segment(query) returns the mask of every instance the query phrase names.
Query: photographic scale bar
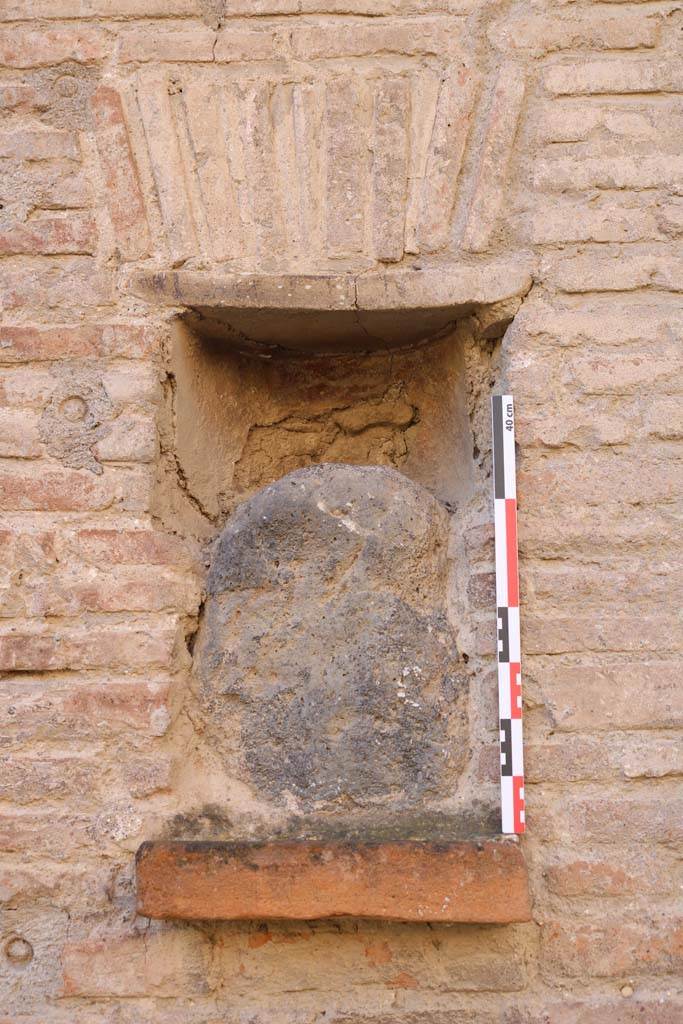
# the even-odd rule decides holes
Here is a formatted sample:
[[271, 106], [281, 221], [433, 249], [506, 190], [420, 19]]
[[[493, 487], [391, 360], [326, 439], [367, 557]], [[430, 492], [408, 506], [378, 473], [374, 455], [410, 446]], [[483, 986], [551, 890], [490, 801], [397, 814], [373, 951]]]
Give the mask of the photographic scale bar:
[[514, 403], [511, 395], [493, 395], [492, 400], [495, 548], [500, 749], [501, 809], [503, 834], [522, 834], [525, 830], [524, 770], [523, 764], [521, 666], [517, 526]]

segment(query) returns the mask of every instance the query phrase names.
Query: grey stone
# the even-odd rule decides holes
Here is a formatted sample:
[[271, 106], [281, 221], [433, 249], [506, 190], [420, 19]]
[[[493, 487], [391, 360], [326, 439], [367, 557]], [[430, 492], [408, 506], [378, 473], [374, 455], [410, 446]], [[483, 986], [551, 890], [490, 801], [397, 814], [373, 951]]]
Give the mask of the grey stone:
[[209, 576], [207, 599], [194, 650], [199, 702], [205, 737], [227, 766], [261, 796], [305, 813], [377, 806], [388, 812], [452, 794], [467, 753], [466, 677], [446, 611], [448, 514], [427, 491], [388, 468], [324, 464], [294, 472], [265, 488], [239, 507], [219, 537]]

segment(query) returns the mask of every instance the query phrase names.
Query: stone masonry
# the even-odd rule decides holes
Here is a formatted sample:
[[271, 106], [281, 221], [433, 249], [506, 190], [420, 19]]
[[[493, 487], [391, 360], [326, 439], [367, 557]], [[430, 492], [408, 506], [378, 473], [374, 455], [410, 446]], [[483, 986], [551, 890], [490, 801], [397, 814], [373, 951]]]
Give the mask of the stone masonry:
[[[683, 181], [681, 3], [668, 0], [0, 0], [0, 878], [0, 1024], [675, 1024], [683, 1019], [680, 882], [682, 754], [680, 496]], [[459, 758], [458, 694], [469, 693], [468, 784], [490, 804], [497, 786], [495, 639], [488, 399], [492, 389], [516, 396], [528, 828], [521, 845], [530, 875], [533, 921], [506, 925], [396, 923], [347, 918], [314, 922], [173, 922], [135, 916], [134, 855], [144, 840], [214, 838], [232, 829], [220, 778], [200, 774], [203, 713], [191, 700], [211, 595], [207, 571], [229, 517], [237, 523], [287, 474], [327, 461], [376, 465], [412, 493], [437, 533], [451, 516], [449, 600], [459, 669], [469, 673], [440, 722]], [[354, 395], [344, 395], [344, 362], [318, 369], [263, 362], [263, 372], [178, 346], [180, 303], [165, 275], [334, 275], [345, 280], [348, 317], [392, 288], [418, 306], [424, 281], [462, 284], [463, 315], [435, 357], [428, 348], [372, 356], [372, 372], [349, 356]], [[246, 752], [274, 803], [284, 798], [275, 753], [282, 723], [264, 695], [265, 740], [256, 704], [239, 724]], [[333, 777], [304, 749], [297, 770], [302, 804], [312, 780], [330, 795]], [[434, 409], [457, 378], [459, 391], [443, 421]], [[457, 470], [443, 468], [457, 417]], [[214, 438], [224, 438], [230, 465], [217, 471]], [[212, 359], [222, 384], [202, 405]], [[236, 780], [234, 793], [241, 808], [252, 798]]]

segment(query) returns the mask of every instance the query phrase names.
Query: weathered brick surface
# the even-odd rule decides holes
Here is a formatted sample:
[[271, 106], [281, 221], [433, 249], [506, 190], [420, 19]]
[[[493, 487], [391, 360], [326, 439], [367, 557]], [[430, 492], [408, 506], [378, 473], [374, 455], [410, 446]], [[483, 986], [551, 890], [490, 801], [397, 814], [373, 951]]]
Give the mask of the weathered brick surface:
[[[680, 12], [673, 3], [565, 0], [502, 4], [489, 0], [0, 0], [0, 1024], [303, 1024], [679, 1024], [680, 935], [681, 751], [680, 521], [682, 204]], [[255, 463], [254, 480], [266, 479], [274, 436], [297, 449], [283, 472], [336, 451], [337, 431], [318, 413], [330, 395], [347, 440], [378, 458], [398, 449], [385, 410], [399, 416], [406, 467], [430, 462], [431, 446], [450, 446], [451, 407], [426, 442], [407, 398], [328, 366], [319, 380], [298, 382], [306, 414], [275, 404], [295, 373], [264, 360], [262, 388], [242, 365], [231, 390], [210, 352], [194, 418], [179, 415], [168, 306], [132, 295], [129, 275], [176, 269], [287, 273], [352, 271], [361, 293], [376, 263], [400, 263], [406, 289], [420, 297], [413, 271], [433, 261], [489, 279], [493, 267], [530, 266], [533, 284], [501, 342], [495, 329], [465, 352], [467, 447], [480, 485], [453, 558], [466, 557], [473, 571], [451, 594], [471, 672], [472, 763], [462, 784], [495, 801], [498, 767], [492, 531], [488, 503], [488, 389], [511, 389], [517, 401], [528, 831], [523, 840], [533, 903], [532, 923], [492, 927], [340, 922], [173, 923], [136, 918], [132, 863], [142, 840], [220, 838], [234, 826], [225, 793], [250, 826], [262, 812], [248, 788], [216, 773], [205, 786], [195, 749], [201, 738], [184, 702], [211, 541], [231, 510], [228, 479], [242, 449], [230, 450], [224, 477], [211, 464], [224, 439], [214, 408], [227, 409]], [[196, 451], [196, 494], [173, 449], [176, 430]], [[254, 393], [268, 398], [255, 430], [244, 411]], [[361, 397], [347, 408], [344, 386]]]

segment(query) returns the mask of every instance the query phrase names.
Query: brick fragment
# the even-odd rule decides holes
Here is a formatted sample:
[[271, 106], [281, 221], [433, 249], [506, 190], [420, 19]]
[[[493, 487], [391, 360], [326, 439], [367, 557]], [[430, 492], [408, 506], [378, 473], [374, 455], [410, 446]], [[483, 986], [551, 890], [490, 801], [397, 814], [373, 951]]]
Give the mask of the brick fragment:
[[683, 754], [675, 739], [657, 736], [623, 735], [603, 735], [595, 736], [563, 736], [556, 741], [536, 742], [532, 739], [525, 747], [525, 780], [530, 783], [565, 782], [615, 779], [658, 778], [683, 774]]
[[621, 897], [642, 894], [674, 895], [679, 883], [680, 867], [676, 867], [660, 850], [653, 851], [649, 850], [625, 851], [617, 847], [607, 856], [588, 854], [582, 857], [563, 855], [544, 869], [544, 876], [549, 890], [560, 897]]
[[650, 655], [675, 651], [680, 648], [680, 638], [676, 636], [675, 617], [670, 615], [663, 616], [652, 610], [638, 614], [624, 614], [614, 607], [603, 607], [589, 615], [549, 614], [527, 613], [525, 620], [524, 644], [528, 654], [558, 654], [588, 652], [612, 652], [632, 654], [639, 652]]
[[0, 158], [10, 158], [16, 160], [38, 161], [60, 159], [79, 160], [81, 155], [77, 134], [68, 131], [45, 129], [21, 129], [14, 131], [6, 130], [0, 131]]
[[101, 27], [83, 25], [81, 26], [58, 26], [39, 29], [22, 26], [14, 26], [0, 30], [0, 65], [17, 68], [29, 68], [60, 64], [70, 60], [85, 64], [94, 63], [106, 57], [108, 49], [106, 32]]
[[69, 757], [38, 758], [32, 757], [2, 756], [0, 760], [0, 799], [16, 805], [23, 805], [42, 800], [80, 799], [95, 793], [93, 765], [84, 759]]
[[102, 18], [119, 19], [136, 17], [155, 18], [165, 18], [201, 15], [204, 10], [202, 0], [5, 0], [0, 15], [0, 20], [13, 21], [32, 20]]
[[[609, 203], [598, 206], [592, 203], [577, 202], [569, 203], [556, 200], [551, 203], [540, 204], [524, 218], [522, 226], [525, 241], [534, 244], [560, 244], [573, 241], [594, 242], [619, 242], [640, 241], [660, 236], [657, 219], [651, 211], [626, 205]], [[548, 167], [548, 176], [557, 188], [557, 183]]]
[[109, 432], [94, 446], [94, 454], [99, 460], [114, 462], [133, 462], [150, 463], [154, 461], [158, 451], [156, 426], [153, 417], [133, 414], [127, 415], [122, 414], [111, 423]]
[[676, 369], [678, 365], [679, 356], [677, 344], [673, 341], [663, 342], [654, 339], [648, 343], [627, 349], [619, 353], [594, 347], [591, 352], [577, 354], [569, 363], [567, 378], [574, 388], [586, 395], [627, 395], [641, 392], [643, 388], [652, 389], [656, 386], [666, 392], [671, 387], [677, 389]]
[[676, 466], [672, 467], [667, 450], [653, 448], [643, 457], [644, 453], [605, 451], [601, 450], [558, 454], [539, 461], [537, 466], [524, 466], [520, 472], [520, 489], [529, 505], [537, 508], [582, 503], [589, 505], [603, 505], [607, 493], [616, 504], [629, 505], [645, 503], [649, 505], [676, 500], [679, 470]]
[[6, 409], [0, 408], [0, 457], [21, 458], [35, 458], [41, 455], [43, 449], [40, 442], [38, 417], [29, 410], [21, 409]]
[[[602, 1024], [681, 1024], [683, 1020], [683, 1001], [669, 989], [664, 994], [654, 995], [639, 992], [632, 998], [623, 996], [620, 991], [611, 998], [600, 995], [587, 995], [582, 998], [570, 999], [564, 998], [561, 1003], [543, 1003], [544, 1024], [594, 1024], [598, 1021]], [[610, 3], [621, 3], [623, 0], [604, 0]], [[530, 1018], [528, 1024], [533, 1024]]]
[[168, 930], [147, 932], [132, 932], [66, 945], [63, 958], [63, 996], [92, 998], [105, 997], [172, 997], [207, 994], [209, 990], [209, 968], [211, 957], [211, 943], [199, 930]]
[[190, 546], [178, 536], [150, 530], [122, 530], [102, 528], [80, 530], [77, 536], [79, 554], [86, 560], [98, 565], [136, 564], [170, 566], [186, 566], [193, 560]]
[[217, 62], [227, 62], [271, 60], [281, 59], [287, 55], [289, 50], [287, 35], [281, 28], [254, 29], [241, 27], [228, 23], [217, 34], [213, 60]]
[[108, 207], [118, 246], [126, 259], [141, 258], [149, 252], [150, 237], [138, 175], [126, 127], [122, 103], [119, 93], [114, 88], [102, 86], [91, 97], [91, 108], [96, 128], [97, 145], [103, 172]]
[[43, 578], [28, 582], [26, 586], [28, 614], [38, 616], [79, 616], [89, 612], [116, 612], [125, 611], [148, 612], [175, 611], [192, 613], [199, 604], [198, 586], [189, 578], [169, 571], [158, 571], [152, 579], [148, 569], [130, 567], [99, 573], [89, 570], [83, 571], [73, 566], [47, 579]]
[[656, 789], [657, 799], [641, 790], [640, 795], [633, 795], [623, 790], [605, 794], [598, 792], [585, 793], [578, 787], [566, 793], [564, 799], [558, 802], [555, 796], [535, 785], [532, 798], [527, 803], [529, 814], [529, 828], [536, 828], [538, 835], [564, 844], [573, 843], [609, 845], [614, 843], [617, 836], [620, 844], [648, 846], [654, 844], [678, 844], [683, 837], [683, 801], [680, 797], [680, 786], [675, 781], [661, 780]]
[[88, 471], [48, 468], [40, 461], [23, 468], [8, 467], [0, 473], [0, 508], [5, 510], [68, 511], [91, 511], [117, 507], [129, 511], [145, 511], [151, 482], [148, 476], [133, 469], [119, 470], [107, 468], [102, 476], [97, 477]]
[[557, 65], [546, 69], [543, 75], [543, 82], [548, 91], [557, 95], [569, 95], [584, 94], [588, 95], [638, 93], [679, 92], [683, 87], [683, 72], [680, 61], [611, 58], [599, 60]]
[[534, 185], [543, 191], [556, 192], [595, 189], [612, 190], [631, 189], [636, 190], [658, 188], [677, 190], [683, 186], [683, 167], [679, 157], [665, 153], [660, 153], [655, 156], [644, 154], [637, 156], [628, 154], [585, 157], [581, 159], [566, 157], [539, 160], [534, 170]]
[[92, 627], [91, 631], [71, 626], [55, 632], [41, 632], [32, 627], [21, 629], [16, 626], [9, 631], [6, 626], [0, 636], [0, 671], [12, 672], [67, 671], [98, 668], [108, 669], [164, 667], [169, 665], [173, 654], [177, 631], [175, 624], [164, 619], [141, 624]]
[[511, 154], [525, 90], [525, 76], [522, 69], [512, 63], [503, 65], [499, 73], [491, 100], [484, 141], [479, 156], [476, 184], [469, 208], [462, 244], [472, 252], [481, 252], [487, 248], [496, 222], [503, 198], [504, 180]]
[[33, 254], [92, 254], [96, 251], [97, 233], [94, 219], [88, 215], [73, 214], [67, 217], [44, 216], [24, 222], [0, 222], [0, 255]]
[[[248, 996], [256, 983], [259, 993], [268, 993], [278, 1000], [281, 987], [279, 972], [286, 968], [290, 991], [301, 992], [310, 987], [312, 964], [324, 964], [324, 987], [327, 999], [333, 992], [346, 999], [349, 977], [353, 976], [365, 993], [380, 990], [382, 1003], [389, 993], [401, 995], [401, 989], [423, 999], [427, 993], [441, 993], [448, 1001], [449, 1010], [443, 1019], [431, 1009], [411, 1021], [414, 1011], [410, 1011], [406, 1024], [451, 1024], [455, 993], [512, 992], [525, 987], [526, 976], [520, 944], [528, 939], [527, 926], [481, 929], [433, 925], [431, 929], [420, 923], [388, 926], [381, 922], [345, 922], [338, 920], [305, 927], [295, 922], [269, 923], [270, 942], [250, 945], [247, 935], [231, 932], [215, 955], [220, 971], [234, 979], [235, 991]], [[358, 1018], [344, 1014], [345, 1024], [374, 1024], [378, 1023], [373, 1012]], [[380, 1016], [381, 1024], [394, 1024], [401, 1019], [393, 1005], [391, 1013]], [[484, 1024], [478, 1010], [475, 1016], [462, 1018], [464, 1024]], [[377, 950], [386, 941], [390, 960], [386, 950]], [[245, 966], [244, 975], [239, 969], [242, 962]], [[433, 941], [436, 931], [438, 948]], [[257, 926], [248, 934], [254, 936]]]
[[[453, 215], [462, 163], [473, 117], [473, 111], [479, 79], [473, 68], [463, 63], [442, 77], [434, 97], [434, 124], [427, 137], [422, 140], [424, 154], [414, 153], [411, 171], [412, 187], [415, 193], [416, 238], [413, 238], [412, 211], [408, 207], [406, 230], [408, 251], [432, 251], [448, 245], [451, 237]], [[430, 95], [425, 85], [422, 97], [423, 102]]]
[[6, 309], [21, 310], [28, 308], [32, 310], [64, 308], [72, 310], [75, 304], [82, 308], [111, 305], [113, 297], [113, 284], [112, 271], [100, 268], [91, 257], [83, 256], [65, 256], [61, 258], [42, 257], [40, 263], [32, 266], [29, 274], [24, 263], [19, 262], [9, 265], [0, 282], [0, 298]]
[[575, 10], [566, 16], [555, 12], [546, 14], [518, 13], [495, 24], [488, 32], [488, 38], [496, 47], [504, 52], [515, 50], [537, 55], [568, 49], [623, 50], [655, 47], [659, 33], [659, 20], [647, 11], [607, 12], [599, 9]]
[[547, 922], [542, 929], [542, 958], [545, 971], [565, 976], [606, 978], [646, 974], [652, 976], [678, 973], [683, 965], [683, 928], [680, 920], [673, 915], [646, 915], [636, 922], [619, 918], [587, 923], [568, 920]]
[[54, 327], [34, 325], [0, 325], [0, 363], [57, 360], [67, 358], [98, 357], [106, 356], [138, 359], [148, 357], [160, 346], [159, 333], [152, 328], [128, 324], [76, 325], [68, 323]]
[[369, 55], [381, 52], [411, 55], [462, 56], [462, 41], [460, 27], [450, 18], [427, 17], [416, 19], [395, 19], [385, 22], [359, 21], [330, 24], [322, 23], [299, 28], [292, 34], [292, 49], [296, 58], [310, 60]]
[[14, 83], [7, 82], [0, 84], [0, 110], [5, 111], [12, 111], [25, 113], [34, 109], [38, 101], [38, 95], [36, 90], [30, 85], [18, 82]]
[[200, 843], [146, 843], [137, 854], [138, 910], [146, 916], [166, 918], [239, 919], [311, 919], [347, 915], [399, 920], [506, 922], [529, 920], [530, 912], [525, 867], [519, 846], [508, 842], [434, 844], [414, 842], [365, 844], [283, 843], [268, 844]]
[[118, 56], [121, 63], [136, 62], [144, 63], [149, 61], [160, 62], [166, 61], [201, 62], [209, 62], [213, 60], [213, 50], [216, 37], [215, 32], [202, 22], [181, 22], [176, 25], [170, 25], [165, 22], [151, 23], [140, 27], [123, 27], [118, 31], [119, 45]]
[[168, 681], [158, 681], [146, 675], [141, 679], [124, 679], [108, 676], [104, 679], [81, 678], [76, 680], [71, 676], [21, 674], [16, 680], [6, 677], [0, 683], [0, 712], [3, 734], [9, 740], [18, 743], [81, 739], [94, 740], [132, 734], [163, 735], [170, 721], [170, 686]]

